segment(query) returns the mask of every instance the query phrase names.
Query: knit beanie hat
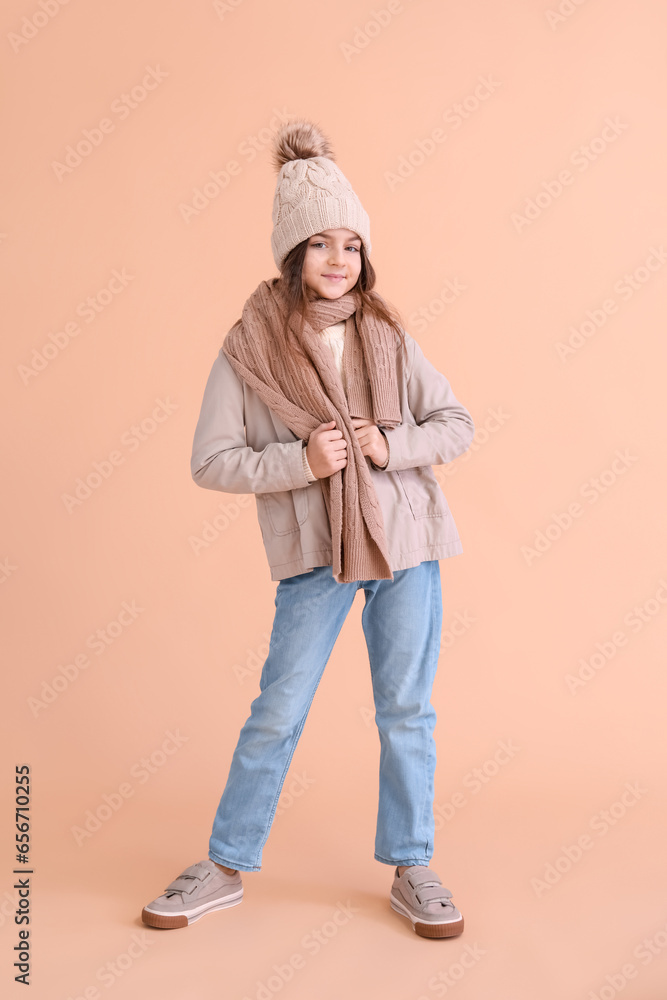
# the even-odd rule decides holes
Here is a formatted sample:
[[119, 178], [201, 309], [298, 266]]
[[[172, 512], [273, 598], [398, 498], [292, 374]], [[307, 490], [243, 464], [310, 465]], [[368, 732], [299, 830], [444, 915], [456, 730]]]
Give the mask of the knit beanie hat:
[[274, 137], [273, 163], [278, 172], [272, 215], [273, 227], [271, 242], [274, 259], [279, 270], [289, 251], [308, 237], [330, 228], [347, 228], [358, 234], [368, 255], [371, 251], [369, 218], [347, 179], [334, 161], [331, 144], [318, 125], [303, 119], [296, 119], [283, 126]]

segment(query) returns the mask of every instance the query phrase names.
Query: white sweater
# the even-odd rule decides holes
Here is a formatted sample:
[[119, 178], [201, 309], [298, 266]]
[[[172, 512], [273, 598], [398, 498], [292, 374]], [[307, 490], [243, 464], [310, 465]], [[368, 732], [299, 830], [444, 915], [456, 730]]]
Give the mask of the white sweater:
[[[321, 336], [331, 349], [342, 379], [344, 380], [342, 364], [344, 341], [345, 321], [343, 320], [335, 324], [322, 330]], [[314, 476], [307, 460], [305, 446], [302, 451], [303, 466], [305, 474], [309, 482], [315, 482], [318, 477]]]

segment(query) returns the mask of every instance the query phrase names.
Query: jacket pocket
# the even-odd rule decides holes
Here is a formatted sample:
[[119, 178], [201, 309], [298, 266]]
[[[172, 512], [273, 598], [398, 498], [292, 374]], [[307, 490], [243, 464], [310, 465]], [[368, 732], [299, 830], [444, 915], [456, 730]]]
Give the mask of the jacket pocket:
[[263, 520], [269, 525], [274, 534], [283, 535], [298, 531], [307, 518], [309, 509], [308, 494], [307, 487], [296, 490], [289, 490], [272, 493], [255, 493], [261, 525]]
[[436, 479], [431, 466], [425, 466], [396, 471], [414, 518], [433, 517], [442, 517], [450, 514], [446, 499]]

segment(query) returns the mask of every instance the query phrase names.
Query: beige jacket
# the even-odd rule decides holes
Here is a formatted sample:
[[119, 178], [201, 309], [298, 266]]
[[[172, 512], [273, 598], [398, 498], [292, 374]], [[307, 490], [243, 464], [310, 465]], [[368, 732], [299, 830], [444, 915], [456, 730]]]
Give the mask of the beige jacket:
[[[201, 487], [229, 493], [255, 494], [257, 513], [272, 580], [281, 580], [333, 562], [331, 533], [320, 481], [308, 482], [301, 454], [306, 442], [297, 437], [235, 372], [221, 348], [209, 373], [194, 437], [191, 462], [192, 479]], [[389, 444], [389, 461], [383, 470], [367, 459], [383, 515], [392, 572], [417, 565], [422, 561], [445, 558], [461, 553], [463, 549], [448, 504], [431, 466], [450, 462], [469, 448], [475, 432], [471, 414], [457, 401], [447, 379], [427, 359], [417, 342], [404, 330], [408, 351], [405, 366], [400, 350], [398, 372], [403, 423], [396, 428], [381, 428]]]

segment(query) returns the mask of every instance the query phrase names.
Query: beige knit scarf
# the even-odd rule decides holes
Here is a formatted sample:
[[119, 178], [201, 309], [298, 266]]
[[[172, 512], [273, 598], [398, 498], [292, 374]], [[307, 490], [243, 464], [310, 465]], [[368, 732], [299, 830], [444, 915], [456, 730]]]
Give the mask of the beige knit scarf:
[[[359, 319], [360, 296], [354, 289], [333, 300], [313, 296], [302, 337], [299, 332], [301, 315], [291, 315], [289, 327], [292, 343], [303, 352], [304, 365], [295, 364], [282, 345], [281, 332], [287, 308], [280, 278], [262, 281], [243, 306], [242, 315], [223, 339], [222, 349], [236, 372], [299, 438], [306, 440], [319, 424], [334, 419], [347, 444], [347, 466], [320, 481], [330, 523], [333, 546], [333, 576], [336, 582], [393, 578], [382, 513], [367, 462], [357, 438], [352, 417], [368, 418], [391, 429], [402, 422], [396, 365], [396, 333], [388, 323], [366, 313]], [[330, 347], [318, 336], [323, 329], [345, 319], [343, 363], [347, 396]]]

